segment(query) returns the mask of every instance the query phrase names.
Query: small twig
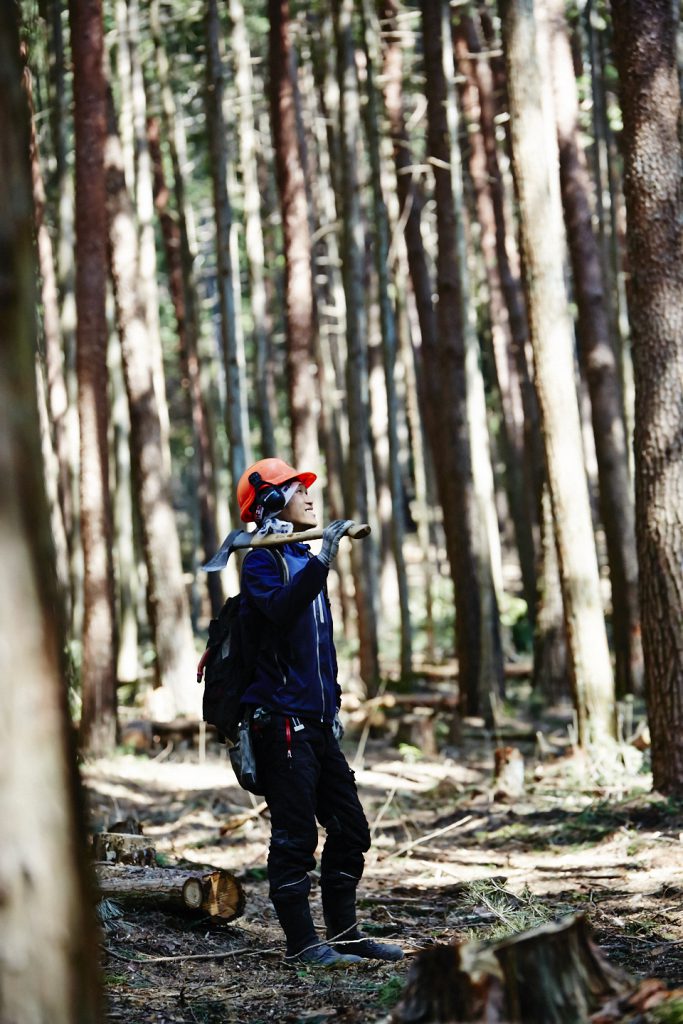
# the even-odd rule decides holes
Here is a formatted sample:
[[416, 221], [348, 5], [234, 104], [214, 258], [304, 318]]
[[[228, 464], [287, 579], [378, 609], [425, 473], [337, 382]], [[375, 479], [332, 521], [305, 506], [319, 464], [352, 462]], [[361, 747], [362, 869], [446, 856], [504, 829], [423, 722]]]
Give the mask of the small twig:
[[142, 958], [125, 956], [110, 947], [105, 945], [106, 952], [116, 958], [125, 962], [139, 964], [151, 964], [165, 962], [200, 961], [222, 959], [241, 954], [261, 954], [272, 952], [277, 952], [278, 949], [255, 950], [248, 947], [242, 947], [235, 950], [205, 954], [199, 954], [175, 956], [169, 956]]
[[[373, 719], [373, 712], [370, 712], [365, 722], [357, 747], [352, 766], [354, 769], [361, 766], [364, 753]], [[388, 677], [381, 681], [377, 694], [377, 698], [382, 697], [388, 685]]]
[[473, 815], [468, 815], [440, 829], [436, 830], [406, 844], [398, 850], [386, 854], [378, 859], [381, 860], [391, 859], [402, 855], [415, 847], [455, 829], [462, 827], [473, 819]]
[[396, 793], [400, 780], [397, 779], [392, 788], [384, 803], [380, 809], [374, 821], [370, 831], [371, 839], [372, 840], [381, 820], [391, 803]]

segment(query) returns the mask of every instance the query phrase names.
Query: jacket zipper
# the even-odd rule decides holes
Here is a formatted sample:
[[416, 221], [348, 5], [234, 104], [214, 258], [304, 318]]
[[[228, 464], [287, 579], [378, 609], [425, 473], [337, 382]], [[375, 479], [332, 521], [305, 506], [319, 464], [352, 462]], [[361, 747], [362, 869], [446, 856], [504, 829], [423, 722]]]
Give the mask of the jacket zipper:
[[321, 689], [322, 707], [321, 722], [324, 722], [325, 706], [325, 695], [320, 662], [320, 648], [319, 650], [320, 641], [318, 623], [318, 617], [314, 612], [314, 618], [316, 638], [316, 654], [318, 675]]

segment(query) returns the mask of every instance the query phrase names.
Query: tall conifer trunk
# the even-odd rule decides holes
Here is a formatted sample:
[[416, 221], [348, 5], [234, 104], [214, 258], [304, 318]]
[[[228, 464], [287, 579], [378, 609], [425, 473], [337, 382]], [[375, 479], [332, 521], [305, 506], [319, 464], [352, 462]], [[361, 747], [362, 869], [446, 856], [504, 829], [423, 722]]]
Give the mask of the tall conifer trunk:
[[80, 515], [84, 560], [84, 612], [81, 677], [82, 691], [81, 744], [90, 754], [113, 749], [116, 736], [115, 623], [108, 457], [108, 400], [106, 358], [108, 332], [105, 312], [107, 265], [107, 236], [104, 152], [106, 133], [106, 88], [103, 70], [103, 30], [101, 0], [72, 0], [70, 11], [74, 81], [76, 156], [76, 280], [78, 404], [80, 424]]
[[683, 503], [683, 462], [680, 455], [683, 432], [683, 259], [683, 209], [681, 189], [680, 93], [676, 57], [677, 6], [669, 0], [613, 0], [616, 63], [619, 71], [624, 128], [625, 182], [631, 286], [629, 299], [636, 391], [636, 517], [647, 700], [652, 742], [653, 787], [665, 793], [683, 795], [683, 593], [681, 582], [683, 543], [679, 514]]
[[547, 88], [541, 73], [536, 42], [533, 0], [500, 0], [510, 103], [512, 149], [520, 213], [520, 222], [535, 368], [535, 382], [539, 400], [553, 518], [555, 525], [569, 657], [580, 744], [585, 745], [614, 733], [614, 686], [601, 599], [597, 560], [588, 496], [574, 374], [573, 340], [564, 280], [563, 254], [565, 246], [554, 128], [545, 115], [540, 101]]
[[[341, 173], [343, 230], [342, 243], [343, 275], [347, 315], [347, 356], [346, 379], [349, 427], [348, 482], [346, 499], [351, 517], [366, 522], [369, 510], [368, 457], [368, 381], [367, 326], [364, 280], [364, 241], [356, 158], [357, 142], [360, 129], [360, 113], [353, 33], [353, 0], [335, 0], [334, 8], [337, 66], [341, 93], [340, 108]], [[374, 545], [367, 543], [352, 547], [356, 603], [360, 644], [361, 676], [370, 694], [375, 693], [379, 682], [379, 661], [376, 610], [376, 581]]]
[[593, 232], [590, 199], [591, 186], [584, 152], [579, 139], [578, 94], [562, 0], [541, 0], [547, 14], [560, 162], [560, 180], [578, 313], [578, 352], [589, 390], [599, 478], [601, 516], [605, 532], [611, 583], [617, 694], [639, 692], [642, 684], [642, 652], [638, 598], [638, 574], [633, 501], [629, 476], [628, 449], [615, 347], [611, 335], [599, 245]]
[[394, 311], [391, 299], [389, 272], [389, 219], [383, 192], [379, 131], [380, 113], [374, 81], [375, 70], [373, 64], [377, 59], [376, 32], [366, 0], [362, 0], [365, 50], [367, 63], [366, 98], [366, 129], [370, 159], [374, 207], [375, 239], [375, 263], [378, 281], [383, 364], [386, 393], [387, 429], [389, 452], [389, 483], [391, 499], [391, 545], [396, 569], [401, 629], [400, 653], [401, 675], [408, 679], [412, 671], [412, 648], [408, 584], [404, 551], [403, 490], [400, 463], [398, 428], [398, 402], [396, 378], [398, 339]]
[[235, 300], [233, 285], [233, 266], [230, 242], [232, 216], [228, 185], [228, 160], [223, 105], [224, 96], [223, 65], [220, 44], [220, 29], [217, 0], [208, 0], [205, 23], [207, 51], [207, 110], [216, 232], [217, 269], [220, 318], [220, 333], [226, 379], [226, 428], [228, 439], [231, 486], [231, 505], [235, 521], [240, 520], [235, 495], [238, 481], [251, 459], [250, 452], [244, 383], [243, 354], [238, 347]]
[[164, 709], [166, 714], [199, 710], [195, 677], [196, 659], [182, 568], [180, 546], [162, 451], [162, 433], [156, 402], [144, 296], [140, 290], [137, 237], [133, 207], [126, 188], [120, 142], [116, 133], [112, 102], [106, 158], [110, 254], [117, 323], [122, 349], [124, 375], [130, 410], [132, 462], [148, 580], [147, 601], [156, 654], [155, 672], [158, 682], [167, 688], [172, 698], [171, 707]]
[[455, 590], [456, 618], [456, 640], [462, 711], [468, 714], [479, 714], [482, 708], [480, 684], [482, 615], [478, 559], [480, 555], [476, 536], [478, 511], [474, 503], [470, 441], [468, 423], [463, 297], [459, 272], [455, 214], [450, 167], [450, 152], [446, 105], [446, 85], [442, 62], [442, 0], [422, 0], [422, 19], [428, 125], [427, 147], [434, 174], [438, 240], [437, 271], [437, 328], [434, 348], [430, 351], [423, 340], [426, 393], [425, 407], [430, 406], [432, 447], [440, 501], [443, 509], [447, 548]]
[[282, 217], [285, 263], [285, 316], [287, 343], [288, 390], [294, 461], [297, 466], [318, 465], [317, 415], [318, 399], [313, 373], [313, 340], [314, 322], [310, 235], [304, 174], [298, 140], [295, 99], [295, 85], [292, 75], [292, 48], [288, 0], [269, 0], [270, 37], [269, 46], [271, 119], [276, 170]]

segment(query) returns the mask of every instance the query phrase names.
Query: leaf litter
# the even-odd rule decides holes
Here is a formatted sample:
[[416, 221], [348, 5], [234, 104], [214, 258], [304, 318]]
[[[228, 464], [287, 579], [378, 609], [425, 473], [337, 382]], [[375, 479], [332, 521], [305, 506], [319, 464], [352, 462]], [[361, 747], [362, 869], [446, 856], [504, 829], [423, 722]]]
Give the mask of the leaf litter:
[[[260, 1022], [366, 1024], [386, 1022], [404, 987], [413, 956], [436, 943], [499, 939], [579, 910], [586, 912], [604, 955], [640, 980], [659, 979], [660, 992], [683, 984], [683, 806], [649, 792], [650, 777], [641, 768], [614, 781], [601, 767], [597, 781], [582, 762], [565, 755], [544, 758], [540, 772], [533, 748], [519, 744], [527, 763], [527, 791], [514, 802], [492, 799], [492, 745], [474, 737], [434, 758], [404, 758], [384, 739], [368, 740], [355, 775], [374, 839], [359, 892], [359, 918], [366, 932], [402, 944], [407, 958], [398, 964], [370, 962], [340, 971], [323, 972], [285, 964], [283, 939], [269, 900], [266, 867], [269, 833], [268, 810], [236, 785], [223, 750], [215, 745], [201, 764], [192, 749], [179, 749], [158, 762], [152, 758], [124, 755], [83, 765], [92, 832], [126, 815], [138, 819], [164, 865], [182, 862], [231, 870], [241, 881], [247, 896], [245, 914], [232, 922], [115, 907], [102, 914], [102, 961], [109, 1020], [131, 1024], [256, 1024]], [[630, 1020], [663, 1021], [667, 1003], [645, 1007], [642, 998]], [[313, 875], [312, 902], [314, 918], [323, 934], [317, 874]]]

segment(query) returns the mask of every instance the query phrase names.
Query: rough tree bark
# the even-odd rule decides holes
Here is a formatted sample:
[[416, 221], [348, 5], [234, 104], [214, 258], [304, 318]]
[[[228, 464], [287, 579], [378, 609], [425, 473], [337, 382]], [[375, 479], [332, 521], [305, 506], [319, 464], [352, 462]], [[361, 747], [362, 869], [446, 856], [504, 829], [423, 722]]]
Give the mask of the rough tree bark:
[[635, 454], [636, 466], [636, 517], [646, 688], [652, 744], [653, 787], [663, 792], [683, 795], [683, 652], [680, 641], [683, 630], [683, 588], [681, 582], [683, 535], [680, 518], [683, 505], [683, 461], [680, 454], [683, 431], [683, 395], [680, 384], [683, 374], [683, 207], [681, 188], [681, 144], [678, 133], [681, 103], [676, 56], [677, 17], [671, 0], [613, 0], [615, 54], [620, 80], [624, 125], [625, 187], [631, 284], [629, 300], [636, 392]]
[[269, 0], [270, 37], [269, 44], [271, 120], [278, 186], [282, 216], [285, 263], [285, 315], [289, 405], [294, 461], [297, 466], [317, 466], [319, 457], [317, 432], [318, 400], [316, 384], [312, 373], [314, 320], [311, 263], [311, 245], [304, 175], [298, 143], [295, 102], [288, 0]]
[[614, 686], [601, 599], [596, 551], [591, 520], [574, 375], [573, 340], [564, 280], [563, 258], [565, 242], [557, 165], [557, 146], [554, 128], [544, 115], [540, 99], [547, 88], [542, 78], [536, 45], [533, 0], [500, 0], [510, 103], [512, 152], [520, 212], [520, 223], [535, 369], [535, 381], [540, 407], [548, 477], [557, 544], [568, 645], [569, 665], [578, 722], [579, 743], [584, 746], [614, 733]]
[[0, 819], [4, 825], [0, 856], [0, 931], [3, 939], [0, 960], [0, 1019], [25, 1024], [94, 1024], [102, 1019], [96, 963], [97, 941], [85, 878], [85, 848], [78, 811], [77, 778], [63, 671], [64, 619], [58, 598], [47, 502], [43, 484], [35, 372], [37, 295], [33, 235], [27, 103], [20, 86], [19, 43], [15, 3], [0, 5], [0, 177], [7, 200], [0, 208], [0, 465], [3, 484], [0, 494], [0, 615], [4, 637], [0, 649]]
[[103, 32], [101, 0], [71, 1], [70, 12], [74, 81], [76, 168], [76, 280], [78, 404], [80, 424], [80, 516], [84, 563], [84, 610], [81, 679], [82, 691], [81, 746], [91, 754], [112, 749], [116, 738], [116, 654], [112, 544], [108, 463], [108, 404], [106, 357], [108, 331], [106, 321], [107, 235], [104, 151], [106, 132], [106, 87], [103, 69]]

